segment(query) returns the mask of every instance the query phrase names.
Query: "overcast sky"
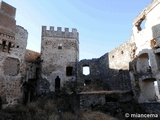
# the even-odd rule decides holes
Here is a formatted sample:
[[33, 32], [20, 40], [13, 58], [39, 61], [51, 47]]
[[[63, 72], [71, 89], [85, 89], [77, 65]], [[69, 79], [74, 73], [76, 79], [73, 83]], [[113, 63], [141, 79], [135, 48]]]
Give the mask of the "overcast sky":
[[80, 53], [80, 59], [87, 59], [98, 58], [108, 52], [112, 50], [119, 45], [123, 43], [129, 39], [132, 31], [132, 23], [135, 17], [147, 6], [151, 3], [152, 0], [2, 0], [15, 7], [16, 7], [16, 23], [21, 26], [25, 28], [29, 32], [27, 49], [33, 50], [39, 52], [40, 52], [41, 40], [41, 29], [42, 25], [47, 26], [48, 30], [50, 25], [56, 28], [61, 26], [63, 31], [66, 26], [71, 30], [72, 28], [76, 28], [79, 33], [79, 37], [80, 47], [79, 45]]

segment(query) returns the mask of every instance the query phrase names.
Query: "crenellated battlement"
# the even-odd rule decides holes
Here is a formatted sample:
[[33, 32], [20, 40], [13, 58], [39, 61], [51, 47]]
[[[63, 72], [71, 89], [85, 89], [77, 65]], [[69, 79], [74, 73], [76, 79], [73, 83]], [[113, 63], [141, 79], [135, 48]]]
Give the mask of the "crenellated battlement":
[[74, 38], [78, 39], [79, 37], [79, 32], [78, 34], [77, 29], [73, 28], [72, 27], [72, 32], [69, 32], [69, 28], [64, 28], [64, 30], [63, 32], [61, 27], [57, 27], [57, 31], [56, 29], [55, 31], [53, 26], [50, 26], [50, 31], [49, 29], [48, 31], [46, 26], [42, 26], [42, 36], [45, 37], [55, 37], [70, 38]]

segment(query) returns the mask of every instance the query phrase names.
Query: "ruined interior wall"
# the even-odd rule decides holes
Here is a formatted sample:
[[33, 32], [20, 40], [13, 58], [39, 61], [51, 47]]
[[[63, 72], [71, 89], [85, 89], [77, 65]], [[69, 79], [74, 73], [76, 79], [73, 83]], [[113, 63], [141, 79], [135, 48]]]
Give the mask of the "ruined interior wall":
[[[77, 67], [78, 72], [76, 73], [78, 73], [77, 77], [77, 81], [80, 82], [84, 83], [86, 79], [87, 80], [94, 81], [99, 80], [100, 70], [99, 72], [97, 61], [99, 60], [97, 59], [93, 59], [89, 60], [85, 59], [83, 60], [81, 60], [81, 61], [77, 63], [77, 65], [78, 69]], [[91, 72], [87, 75], [84, 75], [83, 72], [83, 67], [84, 67], [87, 66], [89, 67], [89, 72]]]
[[[110, 68], [110, 63], [112, 62], [113, 64], [113, 62], [109, 60], [111, 59], [109, 57], [111, 56], [109, 52], [108, 54], [103, 55], [105, 56], [100, 57], [98, 61], [100, 73], [100, 80], [102, 80], [106, 86], [106, 90], [131, 90], [131, 85], [130, 80], [129, 71], [124, 69], [118, 69], [118, 68], [116, 69]], [[133, 53], [129, 53], [133, 55], [135, 54]], [[119, 59], [117, 60], [118, 62], [119, 60]], [[116, 57], [115, 60], [116, 61]], [[118, 52], [119, 54], [119, 51]]]
[[[153, 47], [158, 47], [159, 45], [159, 25], [160, 15], [156, 13], [160, 10], [160, 5], [158, 0], [155, 0], [155, 1], [144, 9], [138, 17], [134, 20], [133, 25], [134, 25], [133, 28], [133, 34], [135, 43], [137, 47], [136, 54], [138, 56], [140, 55], [143, 50], [144, 53], [146, 49], [147, 50], [154, 48]], [[140, 30], [138, 30], [136, 24], [138, 24], [140, 20], [141, 19], [143, 18], [144, 20], [141, 21], [144, 21], [145, 21], [144, 26], [145, 27]], [[151, 40], [153, 40], [154, 38], [156, 42], [154, 46], [152, 47], [151, 46]], [[142, 24], [141, 22], [139, 23]], [[154, 57], [153, 59], [155, 59]]]
[[109, 53], [109, 68], [112, 69], [116, 69], [129, 70], [129, 62], [133, 60], [135, 57], [136, 46], [133, 40], [132, 39], [127, 41], [121, 45], [117, 47], [113, 50], [110, 52]]
[[[153, 39], [156, 41], [156, 45], [155, 46], [150, 53], [153, 53], [151, 54], [150, 54], [151, 68], [152, 68], [153, 76], [157, 81], [158, 83], [159, 92], [160, 94], [160, 73], [159, 69], [160, 69], [159, 63], [160, 59], [159, 58], [160, 54], [159, 56], [160, 51], [159, 46], [160, 48], [160, 14], [157, 14], [160, 9], [160, 1], [156, 1], [155, 3], [156, 7], [150, 11], [147, 15], [147, 19], [148, 18], [146, 23], [146, 27], [149, 28], [151, 28], [152, 38]], [[159, 93], [158, 95], [155, 96], [158, 96], [160, 99]]]
[[[50, 90], [53, 91], [55, 90], [55, 79], [58, 75], [60, 77], [60, 81], [61, 87], [62, 87], [65, 81], [71, 80], [75, 80], [75, 62], [78, 61], [79, 57], [79, 48], [78, 33], [76, 29], [72, 29], [72, 32], [69, 32], [69, 29], [67, 28], [66, 27], [64, 33], [59, 26], [55, 32], [53, 27], [50, 28], [50, 30], [46, 30], [46, 28], [44, 25], [42, 28], [42, 33], [41, 52], [41, 56], [42, 64], [41, 62], [42, 74], [42, 78], [44, 78], [51, 84], [50, 86]], [[69, 67], [67, 66], [73, 67], [73, 72], [71, 76], [66, 76], [66, 67]]]
[[[78, 73], [77, 71], [78, 75], [76, 76], [78, 76], [77, 80], [80, 82], [84, 82], [86, 80], [90, 80], [94, 82], [99, 81], [103, 81], [108, 75], [109, 77], [109, 66], [108, 57], [108, 53], [107, 53], [101, 57], [97, 59], [86, 59], [82, 60], [76, 64], [79, 65], [76, 67], [78, 67], [77, 69]], [[88, 72], [91, 72], [87, 75], [84, 75], [83, 72], [83, 67], [86, 67], [84, 66], [88, 66], [90, 71]]]
[[[160, 15], [158, 14], [157, 14], [160, 9], [160, 3], [158, 0], [154, 0], [151, 4], [144, 9], [135, 19], [133, 23], [133, 33], [132, 35], [134, 39], [135, 43], [137, 47], [136, 53], [137, 59], [134, 61], [137, 61], [132, 64], [135, 64], [131, 67], [134, 69], [130, 71], [132, 84], [133, 88], [133, 91], [137, 91], [137, 98], [139, 102], [145, 102], [149, 100], [151, 101], [155, 100], [156, 102], [157, 97], [154, 85], [154, 81], [156, 80], [159, 82], [160, 77], [159, 68], [159, 42], [159, 36], [160, 30], [159, 23], [160, 25], [159, 19], [160, 21]], [[145, 21], [144, 25], [144, 29], [141, 24]], [[139, 91], [136, 90], [139, 89]]]
[[[109, 53], [107, 53], [101, 57], [97, 59], [86, 60], [82, 60], [79, 62], [78, 63], [78, 80], [77, 78], [78, 83], [81, 83], [82, 87], [87, 79], [88, 82], [88, 80], [92, 82], [90, 84], [92, 85], [90, 89], [95, 90], [102, 90], [100, 89], [107, 90], [131, 90], [131, 86], [129, 72], [128, 70], [110, 69], [109, 64], [110, 64], [109, 59]], [[90, 70], [90, 74], [88, 75], [84, 75], [83, 72], [83, 66], [89, 66]], [[82, 91], [89, 86], [87, 84]], [[94, 85], [97, 84], [96, 85], [97, 88], [99, 86], [99, 88], [98, 89], [93, 87], [95, 87]]]

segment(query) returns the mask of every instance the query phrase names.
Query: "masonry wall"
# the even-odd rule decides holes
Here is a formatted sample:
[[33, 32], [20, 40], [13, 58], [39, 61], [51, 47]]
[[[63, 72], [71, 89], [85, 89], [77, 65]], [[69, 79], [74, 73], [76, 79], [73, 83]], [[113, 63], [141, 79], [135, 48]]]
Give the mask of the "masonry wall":
[[38, 73], [39, 75], [40, 65], [40, 53], [30, 50], [27, 49], [25, 53], [25, 57], [26, 71], [26, 81], [28, 81], [30, 79], [34, 79], [38, 80], [38, 75], [39, 77]]
[[131, 39], [125, 42], [119, 46], [117, 47], [113, 50], [109, 52], [109, 68], [112, 69], [118, 69], [125, 70], [129, 70], [129, 62], [131, 62], [135, 57], [135, 53], [137, 48], [135, 43], [132, 38]]
[[[133, 22], [133, 27], [131, 36], [129, 40], [103, 56], [97, 59], [86, 60], [82, 60], [78, 63], [78, 82], [84, 83], [84, 88], [87, 86], [84, 82], [88, 81], [91, 83], [95, 83], [95, 81], [101, 83], [105, 83], [99, 85], [101, 86], [106, 85], [103, 89], [110, 90], [133, 90], [136, 100], [141, 103], [151, 101], [155, 101], [160, 98], [158, 93], [155, 89], [154, 82], [157, 81], [160, 87], [160, 75], [159, 71], [160, 67], [159, 60], [160, 62], [160, 43], [159, 39], [160, 33], [160, 22], [159, 24], [160, 15], [157, 13], [160, 9], [160, 2], [157, 0], [155, 0], [148, 6], [137, 16]], [[88, 66], [90, 69], [90, 75], [84, 75], [82, 69], [84, 66]], [[144, 27], [141, 25], [144, 24]]]
[[0, 1], [0, 33], [2, 33], [9, 36], [9, 37], [13, 37], [14, 39], [15, 33], [16, 23], [15, 19], [15, 15], [16, 9], [10, 5], [2, 1], [1, 3]]
[[[50, 31], [49, 29], [48, 31], [44, 25], [42, 28], [42, 33], [41, 52], [41, 68], [42, 72], [41, 75], [43, 80], [41, 82], [41, 87], [42, 87], [46, 86], [43, 83], [46, 79], [49, 84], [50, 84], [48, 89], [50, 90], [48, 91], [55, 91], [55, 80], [58, 76], [60, 79], [60, 88], [62, 87], [65, 82], [70, 80], [73, 81], [75, 80], [76, 71], [75, 62], [77, 62], [79, 59], [79, 40], [78, 33], [76, 29], [72, 29], [72, 33], [71, 31], [70, 33], [68, 28], [65, 28], [65, 31], [62, 31], [60, 27], [57, 28], [57, 31], [54, 30], [54, 27], [50, 27]], [[70, 75], [67, 75], [67, 67], [71, 67], [72, 70], [71, 71]]]
[[[157, 0], [155, 0], [148, 6], [137, 16], [133, 22], [133, 33], [131, 37], [132, 37], [135, 42], [136, 46], [137, 46], [136, 55], [137, 56], [135, 60], [133, 60], [132, 65], [130, 72], [131, 79], [133, 90], [138, 101], [141, 102], [151, 101], [155, 101], [160, 98], [159, 97], [159, 92], [157, 95], [157, 90], [155, 90], [154, 82], [157, 81], [159, 86], [159, 80], [160, 76], [159, 69], [159, 45], [160, 47], [159, 41], [160, 29], [159, 24], [160, 14], [157, 13], [160, 9], [160, 2]], [[144, 24], [144, 27], [141, 25]]]
[[[42, 27], [41, 46], [41, 54], [30, 50], [26, 50], [28, 33], [23, 27], [16, 25], [15, 14], [16, 9], [4, 2], [0, 2], [0, 95], [2, 99], [3, 105], [10, 105], [17, 104], [18, 101], [23, 102], [25, 96], [32, 95], [36, 92], [41, 93], [46, 93], [60, 90], [64, 85], [66, 81], [76, 81], [80, 87], [76, 90], [80, 90], [78, 92], [90, 90], [105, 90], [109, 91], [118, 90], [132, 90], [138, 102], [142, 103], [147, 101], [155, 101], [160, 98], [159, 92], [155, 91], [154, 82], [157, 81], [160, 90], [160, 41], [160, 15], [158, 14], [160, 10], [160, 4], [159, 0], [153, 0], [151, 4], [144, 9], [135, 19], [133, 22], [133, 27], [130, 39], [111, 51], [96, 59], [92, 59], [88, 60], [86, 59], [79, 61], [79, 34], [75, 28], [70, 32], [68, 28], [65, 28], [63, 32], [59, 26], [56, 31], [52, 25], [48, 31], [45, 25]], [[104, 95], [101, 96], [97, 95], [90, 95], [88, 99], [99, 98], [104, 100]], [[89, 75], [83, 74], [83, 67], [87, 67], [89, 67]], [[89, 100], [89, 106], [85, 103], [81, 103], [88, 107], [91, 106], [92, 102], [98, 102], [93, 100], [91, 103]], [[88, 95], [82, 94], [82, 98], [86, 101]], [[25, 97], [25, 103], [31, 100], [30, 97]], [[26, 89], [29, 84], [33, 85], [31, 90]], [[144, 28], [140, 25], [146, 20], [145, 26]]]
[[[136, 46], [135, 46], [134, 42], [130, 41], [127, 41], [127, 42], [120, 46], [116, 48], [112, 51], [109, 53], [107, 53], [101, 57], [97, 59], [85, 60], [81, 60], [81, 61], [77, 63], [78, 67], [78, 73], [77, 78], [78, 84], [84, 86], [82, 91], [90, 85], [87, 85], [86, 82], [90, 82], [91, 83], [88, 83], [92, 85], [90, 89], [99, 90], [131, 90], [131, 85], [129, 71], [128, 72], [129, 66], [129, 61], [133, 60], [135, 53]], [[83, 74], [83, 67], [84, 67], [87, 66], [90, 68], [90, 74], [88, 75]], [[119, 53], [120, 50], [129, 51], [123, 54], [125, 54], [126, 55], [121, 54], [117, 54]], [[123, 62], [124, 55], [129, 56], [130, 59], [126, 58]], [[113, 55], [118, 55], [113, 59], [112, 57]], [[129, 45], [133, 47], [126, 46]], [[126, 64], [121, 64], [124, 62]], [[94, 87], [95, 83], [96, 85], [94, 89]], [[115, 64], [119, 64], [119, 66], [117, 65]], [[84, 85], [85, 83], [86, 85]], [[118, 53], [117, 52], [118, 50]], [[111, 66], [113, 67], [110, 67]]]
[[[16, 26], [15, 33], [15, 39], [13, 45], [12, 47], [11, 45], [9, 52], [8, 51], [8, 45], [5, 45], [4, 50], [3, 52], [1, 48], [0, 55], [0, 93], [2, 100], [3, 107], [13, 105], [18, 103], [18, 101], [21, 101], [23, 96], [23, 91], [21, 91], [23, 81], [25, 81], [26, 73], [24, 58], [27, 42], [28, 32], [23, 28], [19, 26]], [[5, 40], [4, 37], [3, 40]], [[1, 45], [2, 47], [2, 44]]]

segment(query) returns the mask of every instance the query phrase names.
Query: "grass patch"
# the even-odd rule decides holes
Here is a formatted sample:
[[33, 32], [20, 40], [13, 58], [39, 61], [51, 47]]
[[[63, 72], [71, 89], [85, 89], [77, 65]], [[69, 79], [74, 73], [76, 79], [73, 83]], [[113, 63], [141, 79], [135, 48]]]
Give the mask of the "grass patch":
[[58, 112], [56, 108], [53, 100], [47, 100], [45, 97], [44, 99], [38, 100], [35, 102], [28, 103], [26, 106], [20, 105], [6, 109], [5, 112], [8, 113], [12, 113], [12, 116], [14, 116], [14, 119], [19, 120], [59, 120], [59, 117]]
[[82, 120], [119, 120], [117, 118], [113, 118], [112, 116], [105, 114], [101, 112], [97, 112], [93, 111], [95, 112], [91, 111], [86, 111], [88, 112], [83, 113], [82, 118]]

